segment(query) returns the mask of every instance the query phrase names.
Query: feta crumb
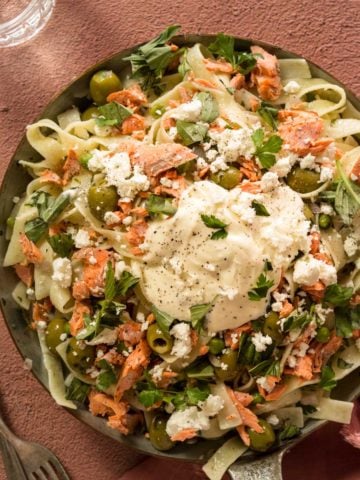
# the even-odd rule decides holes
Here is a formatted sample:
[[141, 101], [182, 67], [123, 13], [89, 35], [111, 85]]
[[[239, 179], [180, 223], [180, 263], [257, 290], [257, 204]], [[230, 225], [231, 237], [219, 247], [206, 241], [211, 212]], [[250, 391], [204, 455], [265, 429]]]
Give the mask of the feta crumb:
[[58, 282], [61, 287], [66, 288], [70, 287], [72, 280], [72, 268], [71, 261], [67, 258], [56, 258], [53, 262], [52, 267], [53, 265], [53, 273], [51, 277], [53, 281]]
[[315, 312], [318, 318], [318, 322], [321, 326], [322, 325], [326, 322], [327, 318], [333, 311], [333, 309], [331, 308], [325, 308], [319, 303], [315, 305]]
[[264, 352], [267, 348], [267, 346], [272, 344], [272, 338], [268, 335], [264, 335], [260, 332], [257, 332], [252, 336], [251, 340], [254, 345], [257, 352]]
[[272, 311], [279, 312], [281, 311], [283, 306], [283, 302], [287, 299], [288, 295], [285, 293], [283, 294], [275, 291], [274, 293], [273, 291], [273, 297], [275, 300], [275, 302], [271, 304]]
[[238, 160], [240, 156], [244, 156], [248, 161], [253, 156], [255, 149], [251, 136], [254, 131], [246, 127], [234, 130], [225, 129], [221, 132], [209, 131], [210, 138], [216, 142], [219, 154], [223, 157], [225, 162], [228, 163], [234, 162]]
[[94, 265], [98, 264], [97, 263], [96, 257], [92, 255], [89, 258], [89, 264]]
[[334, 175], [334, 171], [332, 168], [326, 167], [322, 167], [321, 166], [319, 183], [323, 183], [332, 180], [332, 179]]
[[40, 320], [36, 323], [37, 328], [41, 330], [42, 330], [46, 329], [47, 325], [46, 321]]
[[220, 294], [223, 296], [227, 297], [229, 300], [233, 300], [239, 292], [238, 288], [234, 288], [230, 287], [222, 288], [221, 286], [219, 293]]
[[322, 213], [328, 215], [332, 215], [334, 214], [334, 210], [332, 206], [326, 203], [321, 203], [320, 208], [320, 213]]
[[136, 316], [136, 321], [137, 321], [141, 323], [143, 323], [145, 320], [145, 314], [142, 312], [138, 312]]
[[124, 261], [120, 260], [120, 261], [115, 262], [115, 269], [114, 274], [116, 279], [119, 280], [122, 274], [125, 270], [126, 269], [126, 265]]
[[65, 341], [67, 339], [67, 335], [66, 333], [62, 333], [59, 337], [59, 338], [61, 341]]
[[307, 154], [305, 157], [301, 158], [300, 159], [300, 168], [303, 169], [312, 169], [314, 170], [319, 168], [316, 162], [316, 157], [311, 154]]
[[166, 187], [171, 188], [172, 188], [172, 184], [173, 184], [172, 180], [170, 180], [170, 179], [166, 177], [162, 177], [160, 180], [160, 184]]
[[32, 288], [27, 288], [26, 293], [30, 300], [31, 299], [35, 299], [35, 290]]
[[271, 393], [275, 386], [275, 383], [273, 386], [268, 384], [267, 379], [267, 377], [263, 376], [264, 377], [259, 377], [256, 381], [256, 383], [266, 391], [266, 392]]
[[289, 355], [287, 359], [287, 364], [288, 364], [290, 368], [295, 368], [297, 363], [297, 360], [295, 356], [291, 355]]
[[147, 330], [149, 327], [149, 323], [148, 321], [144, 321], [141, 325], [141, 330], [142, 332], [147, 331]]
[[133, 217], [132, 216], [128, 216], [124, 218], [122, 222], [125, 226], [129, 226], [132, 222], [133, 221]]
[[191, 332], [189, 324], [184, 322], [182, 322], [177, 324], [170, 330], [170, 334], [175, 337], [174, 343], [171, 351], [171, 355], [173, 355], [178, 358], [182, 358], [188, 356], [191, 351], [192, 347], [191, 342]]
[[279, 186], [280, 184], [278, 179], [278, 175], [276, 173], [268, 171], [262, 177], [260, 182], [261, 188], [263, 192], [269, 192], [273, 190]]
[[322, 261], [315, 258], [310, 254], [307, 258], [302, 258], [295, 262], [295, 265], [293, 278], [295, 282], [301, 285], [312, 285], [319, 280], [323, 281], [326, 286], [337, 282], [337, 274], [336, 269], [333, 265], [329, 265]]
[[196, 122], [199, 120], [202, 108], [202, 102], [198, 99], [194, 99], [189, 102], [182, 104], [171, 112], [171, 117], [175, 119], [180, 120], [192, 122]]
[[290, 153], [290, 154], [284, 157], [278, 158], [276, 162], [270, 169], [271, 172], [275, 173], [280, 177], [284, 177], [288, 175], [291, 170], [293, 166], [297, 161], [298, 160], [298, 156], [292, 153]]
[[226, 162], [225, 164], [224, 157], [220, 156], [219, 156], [211, 163], [210, 167], [210, 171], [213, 173], [216, 173], [220, 171], [225, 171], [229, 169], [229, 167]]
[[223, 407], [224, 405], [224, 401], [220, 396], [216, 395], [210, 394], [205, 401], [201, 402], [199, 402], [199, 407], [201, 408], [202, 412], [206, 415], [210, 417], [217, 415]]
[[273, 426], [277, 426], [280, 422], [279, 418], [274, 414], [272, 414], [268, 416], [267, 419], [266, 419], [269, 424]]
[[197, 430], [195, 431], [207, 430], [210, 428], [210, 424], [209, 417], [203, 412], [199, 410], [196, 406], [192, 406], [179, 411], [175, 411], [170, 417], [167, 422], [166, 429], [167, 434], [171, 437], [175, 435], [185, 429], [190, 428]]
[[346, 253], [349, 257], [352, 257], [356, 253], [358, 249], [358, 245], [357, 241], [355, 237], [351, 235], [350, 235], [345, 239], [344, 244], [344, 249]]
[[150, 371], [150, 373], [152, 377], [155, 382], [160, 382], [162, 378], [164, 370], [164, 367], [160, 365], [155, 365]]
[[290, 80], [283, 88], [283, 90], [287, 93], [296, 93], [300, 90], [301, 86], [300, 87], [299, 83], [294, 80]]
[[304, 357], [309, 347], [309, 345], [308, 344], [304, 342], [300, 342], [300, 343], [297, 348], [292, 350], [292, 355], [299, 357]]
[[75, 244], [75, 247], [79, 249], [91, 246], [91, 242], [90, 238], [89, 233], [88, 231], [83, 229], [79, 229], [75, 236], [74, 240]]
[[226, 371], [228, 368], [228, 364], [227, 364], [223, 362], [221, 362], [220, 365], [221, 370]]
[[104, 220], [107, 226], [108, 225], [119, 223], [120, 219], [119, 218], [115, 213], [111, 211], [107, 211], [104, 215]]

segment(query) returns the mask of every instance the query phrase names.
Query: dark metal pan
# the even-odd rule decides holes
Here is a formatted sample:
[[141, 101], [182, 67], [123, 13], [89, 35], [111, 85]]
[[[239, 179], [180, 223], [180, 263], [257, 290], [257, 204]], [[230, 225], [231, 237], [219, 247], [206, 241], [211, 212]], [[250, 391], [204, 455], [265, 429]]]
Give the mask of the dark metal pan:
[[[39, 154], [32, 149], [24, 136], [17, 149], [8, 167], [0, 192], [0, 290], [1, 294], [0, 305], [7, 326], [15, 344], [23, 358], [32, 358], [33, 364], [32, 372], [41, 384], [48, 390], [47, 374], [43, 364], [36, 333], [28, 328], [26, 318], [12, 298], [11, 293], [17, 281], [12, 269], [2, 267], [7, 245], [5, 237], [6, 221], [13, 206], [12, 197], [21, 196], [30, 180], [24, 169], [17, 164], [20, 159], [35, 161], [40, 159]], [[169, 452], [160, 452], [154, 449], [148, 440], [142, 435], [125, 437], [107, 426], [105, 420], [91, 415], [84, 407], [75, 411], [67, 410], [73, 415], [96, 430], [120, 442], [145, 454], [199, 463], [206, 461], [223, 442], [224, 438], [217, 440], [199, 440], [195, 445], [180, 444]], [[282, 444], [277, 450], [269, 454], [260, 456], [247, 451], [228, 471], [232, 479], [273, 480], [281, 480], [281, 460], [285, 451], [326, 422], [311, 420], [304, 428], [300, 437]], [[48, 118], [56, 120], [57, 115], [74, 105], [85, 108], [89, 102], [86, 98], [90, 77], [100, 69], [112, 69], [120, 72], [126, 65], [123, 59], [139, 47], [138, 46], [122, 51], [94, 66], [63, 90], [45, 109], [39, 118]], [[340, 381], [332, 396], [341, 400], [352, 400], [360, 394], [359, 372], [355, 371]], [[302, 58], [297, 55], [272, 45], [248, 39], [236, 38], [236, 46], [240, 49], [247, 49], [254, 44], [260, 45], [279, 58]], [[318, 66], [309, 62], [312, 75], [325, 79], [344, 88], [348, 99], [360, 111], [360, 100], [340, 82]], [[213, 35], [180, 35], [173, 40], [179, 45], [191, 45], [199, 41], [206, 45], [215, 40]]]

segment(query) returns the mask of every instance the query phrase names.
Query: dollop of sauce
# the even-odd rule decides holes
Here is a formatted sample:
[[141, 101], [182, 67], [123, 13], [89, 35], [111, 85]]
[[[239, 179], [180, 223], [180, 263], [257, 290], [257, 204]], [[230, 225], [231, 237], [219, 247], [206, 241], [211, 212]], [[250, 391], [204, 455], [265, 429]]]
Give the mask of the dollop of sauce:
[[[213, 307], [207, 316], [207, 327], [210, 332], [233, 328], [264, 315], [271, 291], [278, 285], [282, 271], [286, 270], [299, 251], [307, 251], [309, 247], [308, 237], [309, 225], [303, 213], [303, 203], [300, 197], [287, 186], [282, 186], [270, 192], [254, 195], [244, 192], [237, 188], [228, 191], [210, 181], [200, 181], [189, 186], [181, 196], [176, 214], [172, 218], [151, 222], [146, 235], [145, 242], [146, 253], [141, 264], [134, 265], [141, 278], [140, 287], [147, 300], [161, 310], [179, 320], [190, 321], [190, 306], [206, 303], [213, 303]], [[268, 260], [272, 263], [272, 270], [266, 272], [266, 277], [274, 283], [265, 298], [255, 301], [249, 299], [248, 292], [254, 287]], [[226, 224], [227, 237], [216, 241], [210, 238], [214, 230], [206, 226], [201, 218], [201, 214], [214, 215]], [[253, 199], [261, 203], [267, 208], [269, 216], [257, 216], [252, 206]]]

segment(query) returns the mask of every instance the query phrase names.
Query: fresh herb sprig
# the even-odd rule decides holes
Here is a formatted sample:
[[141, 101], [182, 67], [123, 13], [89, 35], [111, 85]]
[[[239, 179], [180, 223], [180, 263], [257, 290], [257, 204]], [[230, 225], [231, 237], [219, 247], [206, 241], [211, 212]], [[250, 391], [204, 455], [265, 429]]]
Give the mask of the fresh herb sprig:
[[275, 154], [280, 151], [283, 142], [281, 138], [277, 135], [271, 135], [265, 142], [264, 137], [264, 130], [260, 128], [253, 133], [251, 137], [253, 141], [255, 148], [255, 156], [257, 156], [263, 168], [268, 169], [272, 167], [276, 163], [276, 158]]
[[274, 285], [274, 281], [267, 278], [266, 274], [269, 268], [267, 262], [265, 262], [264, 272], [260, 274], [260, 275], [257, 280], [256, 285], [255, 287], [251, 289], [248, 293], [248, 298], [252, 301], [259, 301], [263, 298], [265, 298], [267, 294], [269, 289]]
[[210, 238], [213, 240], [223, 239], [227, 237], [228, 233], [225, 228], [229, 225], [219, 219], [213, 215], [211, 215], [201, 214], [201, 218], [203, 222], [208, 228], [213, 229], [216, 231], [211, 234]]
[[222, 58], [229, 62], [233, 66], [234, 70], [239, 72], [245, 75], [251, 72], [255, 68], [257, 61], [257, 59], [260, 55], [253, 54], [249, 52], [241, 52], [235, 51], [235, 41], [234, 37], [227, 35], [223, 33], [219, 33], [216, 38], [216, 40], [208, 46], [209, 51], [217, 56]]

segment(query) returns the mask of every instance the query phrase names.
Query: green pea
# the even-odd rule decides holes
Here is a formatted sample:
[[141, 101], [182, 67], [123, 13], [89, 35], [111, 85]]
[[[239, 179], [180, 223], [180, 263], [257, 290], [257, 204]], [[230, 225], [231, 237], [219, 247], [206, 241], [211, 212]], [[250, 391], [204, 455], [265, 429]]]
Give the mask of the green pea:
[[314, 214], [312, 210], [308, 204], [306, 203], [304, 203], [303, 211], [306, 219], [311, 221], [314, 222], [315, 218]]
[[280, 343], [281, 342], [283, 338], [278, 321], [279, 321], [279, 316], [277, 312], [271, 311], [267, 316], [264, 321], [263, 329], [263, 333], [270, 336], [276, 343]]
[[275, 434], [272, 427], [269, 423], [262, 419], [260, 419], [259, 422], [260, 426], [264, 429], [262, 433], [256, 433], [253, 429], [249, 429], [248, 432], [250, 439], [250, 449], [259, 452], [264, 452], [268, 450], [275, 442]]
[[48, 325], [45, 334], [45, 340], [48, 348], [51, 353], [57, 354], [56, 348], [64, 339], [60, 338], [65, 334], [66, 336], [68, 333], [68, 322], [63, 318], [53, 318]]
[[216, 367], [214, 368], [217, 378], [222, 381], [227, 381], [234, 380], [240, 371], [240, 367], [237, 362], [238, 358], [238, 354], [236, 350], [227, 349], [226, 352], [219, 357], [220, 362], [225, 369], [220, 367]]
[[99, 112], [98, 107], [92, 106], [88, 108], [82, 113], [81, 114], [81, 119], [82, 121], [86, 121], [94, 118], [99, 116]]
[[261, 404], [265, 402], [265, 399], [260, 393], [256, 392], [251, 396], [253, 397], [252, 404], [253, 405]]
[[71, 368], [78, 372], [82, 374], [86, 374], [86, 370], [90, 368], [93, 364], [95, 360], [95, 346], [86, 345], [84, 341], [78, 340], [74, 337], [69, 341], [66, 352], [66, 358], [68, 363]]
[[330, 331], [327, 327], [323, 326], [317, 330], [316, 338], [317, 341], [321, 343], [325, 343], [329, 341], [330, 339]]
[[209, 351], [211, 354], [216, 355], [220, 354], [225, 347], [225, 343], [222, 339], [214, 337], [208, 342]]
[[119, 78], [113, 71], [109, 70], [101, 70], [93, 75], [90, 81], [90, 95], [94, 102], [98, 105], [102, 105], [106, 103], [107, 96], [111, 93], [119, 90], [123, 87]]
[[98, 185], [100, 186], [91, 186], [88, 191], [88, 196], [87, 194], [89, 208], [93, 216], [99, 220], [102, 221], [106, 212], [116, 210], [117, 206], [118, 199], [118, 195], [115, 186]]
[[331, 218], [329, 215], [321, 213], [319, 216], [318, 223], [320, 228], [322, 229], [326, 229], [330, 227], [331, 223]]
[[156, 105], [151, 106], [149, 110], [150, 115], [154, 117], [155, 118], [159, 118], [165, 113], [166, 109], [166, 107], [162, 105], [154, 104]]
[[154, 352], [160, 355], [170, 352], [172, 348], [173, 344], [173, 339], [170, 337], [165, 335], [160, 329], [158, 325], [155, 323], [150, 325], [147, 331], [147, 340], [150, 347]]
[[228, 170], [224, 171], [220, 171], [216, 173], [211, 175], [211, 180], [222, 187], [229, 190], [235, 187], [239, 184], [242, 177], [240, 170], [234, 167], [230, 166]]
[[149, 437], [152, 444], [156, 449], [161, 451], [165, 451], [169, 450], [174, 447], [175, 443], [171, 441], [169, 436], [166, 431], [166, 425], [168, 418], [162, 414], [154, 416], [151, 422], [149, 428]]
[[287, 178], [287, 182], [288, 186], [297, 192], [303, 194], [312, 192], [318, 189], [320, 185], [319, 181], [320, 179], [320, 174], [314, 171], [310, 170], [302, 169], [299, 167], [291, 171]]

